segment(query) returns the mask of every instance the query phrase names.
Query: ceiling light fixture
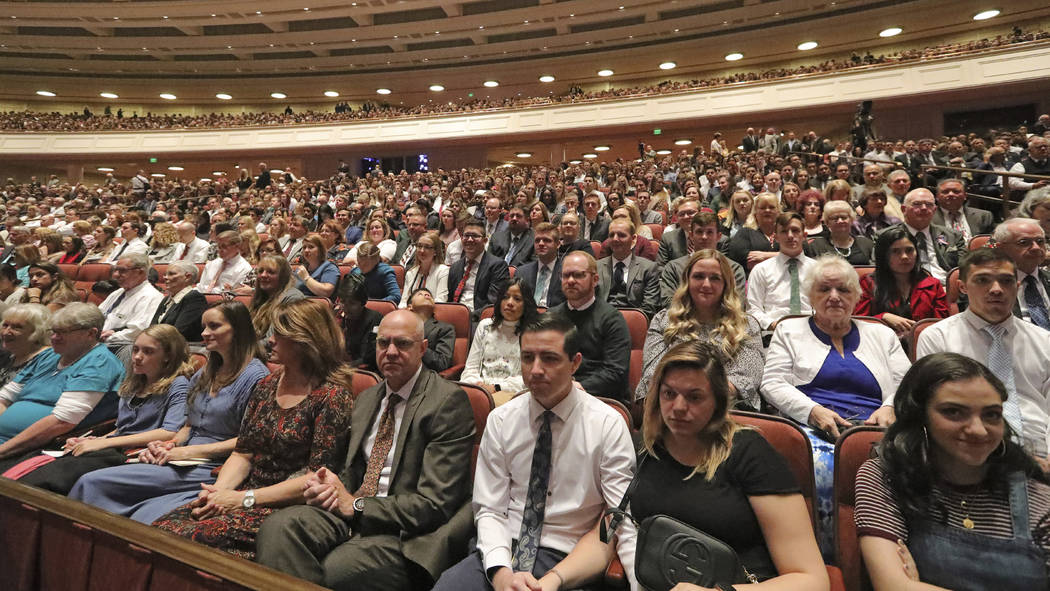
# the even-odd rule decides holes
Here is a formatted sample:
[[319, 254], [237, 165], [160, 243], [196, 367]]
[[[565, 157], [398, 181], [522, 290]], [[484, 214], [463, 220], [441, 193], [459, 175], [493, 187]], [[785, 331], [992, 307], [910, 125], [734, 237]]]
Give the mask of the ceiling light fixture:
[[166, 100], [176, 100], [177, 98], [178, 97], [174, 94], [170, 93], [160, 93], [159, 97]]
[[973, 20], [978, 21], [990, 19], [995, 17], [999, 15], [1000, 11], [997, 9], [990, 9], [978, 13], [973, 16]]
[[572, 160], [570, 160], [569, 163], [574, 165], [578, 165], [582, 163], [582, 160], [576, 159]]
[[332, 98], [340, 96], [339, 92], [331, 90], [324, 91], [324, 96]]
[[899, 27], [890, 27], [879, 32], [879, 37], [887, 38], [895, 36], [900, 34], [904, 30]]
[[734, 52], [726, 55], [724, 59], [727, 61], [737, 61], [743, 58], [743, 54], [738, 52]]
[[544, 83], [549, 83], [555, 81], [555, 77], [552, 75], [541, 75], [538, 80]]
[[226, 93], [216, 93], [215, 97], [221, 100], [231, 100], [232, 96]]
[[286, 94], [282, 92], [271, 92], [270, 96], [275, 99], [283, 99], [288, 98]]
[[515, 154], [516, 157], [521, 158], [529, 158], [533, 155], [529, 152], [519, 152]]
[[688, 145], [692, 144], [692, 139], [683, 138], [682, 139], [678, 139], [674, 141], [674, 144], [677, 145], [681, 146]]
[[660, 64], [659, 63], [659, 68], [662, 70], [670, 70], [676, 68], [677, 64], [675, 62], [671, 61], [667, 61]]
[[598, 145], [593, 148], [595, 152], [599, 152], [608, 151], [612, 148], [608, 145]]
[[170, 171], [183, 171], [185, 167], [177, 166], [170, 166], [166, 168]]
[[101, 91], [100, 96], [104, 98], [113, 99], [119, 98], [120, 97], [116, 94], [111, 92], [102, 92]]
[[811, 50], [818, 47], [818, 43], [814, 41], [805, 41], [807, 42], [800, 43], [797, 47], [798, 50], [805, 51]]
[[221, 176], [225, 175], [225, 172], [223, 171], [213, 171], [212, 174], [214, 176]]
[[165, 178], [166, 176], [165, 174], [161, 173], [152, 173], [150, 176], [154, 178]]
[[54, 92], [45, 90], [39, 90], [35, 92], [38, 95], [48, 97], [54, 97], [57, 95]]
[[672, 151], [667, 149], [660, 149], [662, 150], [657, 150], [656, 153], [658, 155], [668, 155], [672, 153]]
[[599, 156], [595, 153], [587, 153], [582, 155], [584, 159], [595, 159]]
[[490, 88], [498, 87], [499, 86], [499, 82], [495, 80], [488, 80], [483, 83], [483, 86]]
[[383, 95], [387, 95], [391, 94], [391, 90], [386, 88], [379, 88], [376, 90], [377, 94]]
[[608, 77], [613, 75], [614, 71], [610, 69], [602, 69], [597, 72], [597, 75], [603, 77]]
[[98, 167], [96, 170], [100, 172], [113, 172], [114, 170], [113, 168], [109, 167]]
[[439, 84], [433, 84], [429, 86], [429, 90], [433, 91], [434, 92], [440, 92], [445, 90], [445, 87]]

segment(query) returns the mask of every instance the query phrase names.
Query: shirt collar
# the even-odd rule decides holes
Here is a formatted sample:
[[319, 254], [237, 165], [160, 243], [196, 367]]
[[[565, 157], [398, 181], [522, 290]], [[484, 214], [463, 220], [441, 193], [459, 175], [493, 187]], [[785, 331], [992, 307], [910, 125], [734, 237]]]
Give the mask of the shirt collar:
[[594, 304], [597, 299], [593, 293], [589, 300], [579, 307], [575, 307], [570, 303], [566, 300], [566, 304], [569, 310], [578, 311], [586, 310]]
[[912, 227], [905, 222], [904, 224], [907, 230], [913, 235], [921, 233], [930, 236], [929, 226], [923, 230], [919, 230]]
[[388, 390], [388, 394], [396, 393], [403, 401], [407, 401], [413, 392], [415, 385], [421, 373], [422, 368], [422, 364], [420, 364], [415, 373], [400, 389], [393, 391]]
[[[976, 331], [983, 332], [985, 328], [994, 325], [973, 312], [971, 308], [967, 308], [962, 314], [964, 320]], [[1006, 334], [1012, 333], [1014, 328], [1013, 324], [1015, 317], [1012, 315], [1002, 322], [997, 324], [1006, 328]]]
[[625, 267], [629, 268], [633, 259], [633, 252], [631, 252], [622, 260], [617, 260], [614, 255], [610, 257], [613, 259], [613, 267], [615, 268], [616, 263], [620, 263], [620, 262], [624, 263]]
[[[574, 385], [565, 398], [549, 410], [563, 422], [567, 421], [581, 401], [583, 396], [588, 395]], [[533, 424], [539, 420], [546, 409], [529, 394], [529, 412], [530, 424]]]
[[181, 290], [172, 297], [172, 304], [178, 304], [190, 291], [194, 289], [195, 285], [191, 284]]

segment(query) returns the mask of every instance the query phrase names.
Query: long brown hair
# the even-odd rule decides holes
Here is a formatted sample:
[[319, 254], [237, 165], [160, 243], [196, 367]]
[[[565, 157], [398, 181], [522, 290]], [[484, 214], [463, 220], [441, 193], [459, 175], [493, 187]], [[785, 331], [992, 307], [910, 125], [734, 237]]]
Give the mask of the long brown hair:
[[331, 307], [316, 300], [303, 299], [281, 304], [276, 308], [273, 319], [274, 335], [289, 339], [297, 345], [296, 356], [305, 374], [313, 377], [318, 383], [329, 381], [336, 383], [348, 389], [351, 387], [353, 370], [344, 364], [344, 339]]
[[[249, 309], [242, 303], [234, 300], [219, 302], [213, 305], [208, 310], [218, 310], [232, 327], [230, 359], [226, 360], [218, 353], [214, 351], [209, 353], [207, 362], [201, 373], [200, 377], [188, 395], [187, 405], [191, 405], [198, 394], [220, 389], [232, 383], [253, 358], [263, 359]], [[225, 366], [233, 367], [234, 371], [227, 372], [220, 380], [220, 374]]]
[[291, 289], [295, 289], [290, 266], [286, 258], [280, 255], [267, 255], [260, 259], [257, 268], [272, 265], [276, 266], [278, 277], [278, 288], [273, 294], [269, 294], [256, 286], [250, 305], [253, 325], [258, 336], [263, 337], [269, 333], [272, 323], [273, 312], [281, 298], [282, 294]]
[[159, 343], [165, 359], [161, 372], [161, 377], [147, 388], [147, 379], [145, 375], [128, 372], [118, 392], [122, 398], [145, 397], [166, 394], [172, 382], [180, 376], [190, 377], [194, 371], [194, 366], [189, 360], [188, 346], [184, 338], [174, 326], [166, 324], [155, 324], [143, 330], [138, 336], [144, 335], [154, 339]]

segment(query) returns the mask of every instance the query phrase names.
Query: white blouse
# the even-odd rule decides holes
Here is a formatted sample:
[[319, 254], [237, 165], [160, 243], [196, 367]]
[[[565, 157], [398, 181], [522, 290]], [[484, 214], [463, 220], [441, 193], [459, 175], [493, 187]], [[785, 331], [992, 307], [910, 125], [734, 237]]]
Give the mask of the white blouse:
[[525, 388], [521, 374], [519, 337], [515, 333], [518, 323], [504, 320], [499, 327], [494, 326], [492, 318], [484, 318], [478, 325], [460, 380], [469, 383], [481, 383], [498, 384], [502, 390], [512, 394]]
[[[443, 264], [433, 265], [429, 275], [425, 279], [423, 287], [430, 291], [436, 303], [443, 303], [448, 301], [448, 281], [449, 267]], [[408, 305], [412, 292], [420, 287], [417, 283], [419, 271], [418, 265], [409, 269], [406, 274], [404, 287], [399, 307], [404, 309]]]

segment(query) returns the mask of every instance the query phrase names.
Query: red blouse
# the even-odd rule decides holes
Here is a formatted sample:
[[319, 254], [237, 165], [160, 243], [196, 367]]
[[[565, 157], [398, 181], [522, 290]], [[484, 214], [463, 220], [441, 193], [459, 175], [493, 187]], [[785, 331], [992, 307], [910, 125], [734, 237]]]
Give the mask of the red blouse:
[[[950, 314], [944, 289], [940, 282], [927, 274], [912, 290], [910, 297], [911, 320], [917, 321], [928, 318], [935, 318], [940, 319], [947, 318]], [[861, 278], [860, 284], [862, 293], [855, 310], [856, 315], [872, 316], [881, 319], [884, 313], [872, 314], [875, 287], [874, 274]], [[896, 304], [900, 302], [892, 302]]]

